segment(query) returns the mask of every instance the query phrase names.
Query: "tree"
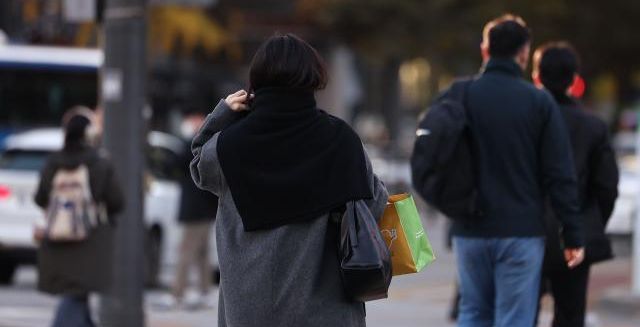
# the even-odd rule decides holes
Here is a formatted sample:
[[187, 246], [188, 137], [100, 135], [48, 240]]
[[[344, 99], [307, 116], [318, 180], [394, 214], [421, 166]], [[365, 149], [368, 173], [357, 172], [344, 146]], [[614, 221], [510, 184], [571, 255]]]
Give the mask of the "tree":
[[634, 35], [640, 27], [640, 2], [624, 0], [529, 0], [519, 1], [487, 0], [481, 1], [461, 0], [300, 0], [301, 8], [313, 14], [316, 23], [328, 32], [354, 47], [362, 56], [384, 61], [394, 57], [402, 59], [425, 55], [433, 65], [453, 74], [469, 74], [474, 72], [479, 62], [478, 47], [481, 40], [481, 30], [485, 22], [506, 12], [522, 15], [534, 32], [534, 45], [550, 40], [564, 39], [573, 43], [582, 55], [583, 72], [587, 79], [605, 73], [614, 73], [620, 85], [620, 95], [627, 96], [631, 89], [631, 75], [640, 69], [640, 62], [636, 55], [640, 50], [640, 40]]

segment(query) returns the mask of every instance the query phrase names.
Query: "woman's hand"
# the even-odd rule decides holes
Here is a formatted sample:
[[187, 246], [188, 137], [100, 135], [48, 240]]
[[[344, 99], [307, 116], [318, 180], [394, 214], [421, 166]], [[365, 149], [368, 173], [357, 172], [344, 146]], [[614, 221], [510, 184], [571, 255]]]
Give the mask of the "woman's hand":
[[244, 90], [240, 90], [236, 92], [227, 96], [225, 100], [226, 104], [229, 106], [232, 111], [236, 112], [245, 111], [249, 110], [249, 107], [247, 103], [247, 100], [253, 97], [253, 94], [249, 94]]

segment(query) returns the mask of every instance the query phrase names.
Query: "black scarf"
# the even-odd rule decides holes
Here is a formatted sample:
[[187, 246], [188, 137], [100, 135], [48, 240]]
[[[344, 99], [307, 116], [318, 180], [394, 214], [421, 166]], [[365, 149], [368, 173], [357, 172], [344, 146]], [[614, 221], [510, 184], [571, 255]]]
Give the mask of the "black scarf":
[[265, 88], [257, 91], [252, 106], [252, 111], [244, 118], [222, 131], [218, 139], [217, 149], [221, 167], [246, 231], [269, 229], [287, 224], [312, 220], [351, 200], [372, 198], [368, 178], [364, 151], [358, 135], [343, 121], [317, 109], [313, 92], [278, 88]]

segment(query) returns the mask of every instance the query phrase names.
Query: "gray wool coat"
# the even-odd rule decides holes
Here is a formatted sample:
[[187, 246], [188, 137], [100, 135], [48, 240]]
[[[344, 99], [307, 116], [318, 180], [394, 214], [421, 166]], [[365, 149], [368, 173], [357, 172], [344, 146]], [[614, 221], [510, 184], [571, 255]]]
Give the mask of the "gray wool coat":
[[[192, 177], [198, 186], [219, 196], [219, 205], [217, 215], [217, 244], [221, 276], [218, 322], [219, 327], [281, 326], [332, 327], [349, 326], [365, 326], [365, 309], [363, 303], [347, 300], [340, 277], [337, 253], [337, 226], [329, 220], [328, 214], [309, 222], [291, 224], [268, 230], [245, 232], [242, 222], [219, 164], [216, 147], [218, 132], [242, 116], [232, 110], [221, 100], [194, 139], [192, 147], [194, 158], [191, 164]], [[384, 186], [373, 173], [367, 158], [371, 186], [375, 197], [367, 202], [374, 216], [381, 217], [387, 200], [388, 194]], [[282, 205], [287, 205], [284, 198]]]

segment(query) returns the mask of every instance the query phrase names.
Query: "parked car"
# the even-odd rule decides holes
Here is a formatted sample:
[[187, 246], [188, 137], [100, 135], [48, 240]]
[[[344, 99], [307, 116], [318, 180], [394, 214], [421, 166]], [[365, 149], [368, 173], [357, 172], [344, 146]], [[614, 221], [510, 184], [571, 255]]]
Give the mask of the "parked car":
[[637, 219], [638, 209], [638, 195], [640, 191], [640, 179], [638, 163], [638, 159], [633, 155], [627, 155], [618, 157], [620, 172], [620, 179], [618, 187], [619, 195], [616, 201], [614, 210], [610, 219], [606, 227], [606, 232], [613, 236], [631, 236], [633, 229], [635, 219]]
[[[10, 283], [18, 265], [35, 263], [36, 245], [32, 239], [32, 229], [34, 221], [43, 215], [42, 210], [32, 201], [39, 179], [39, 172], [49, 154], [61, 148], [63, 143], [63, 131], [58, 128], [39, 128], [9, 136], [5, 143], [5, 151], [0, 154], [0, 283]], [[148, 188], [144, 199], [146, 235], [145, 244], [145, 267], [147, 284], [157, 284], [161, 267], [175, 264], [177, 260], [177, 250], [180, 237], [180, 230], [177, 220], [180, 197], [180, 187], [176, 179], [181, 168], [177, 166], [180, 151], [184, 151], [183, 142], [176, 137], [165, 133], [153, 131], [148, 134], [147, 166], [148, 170]]]

